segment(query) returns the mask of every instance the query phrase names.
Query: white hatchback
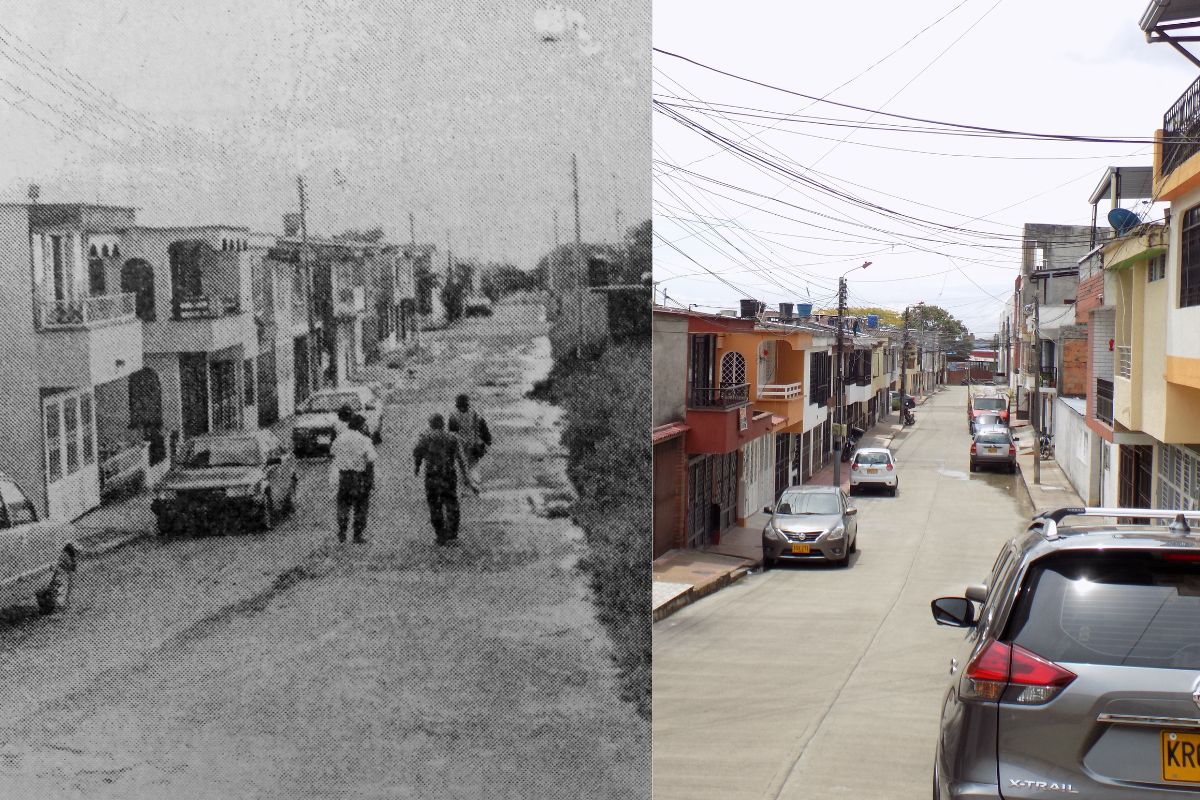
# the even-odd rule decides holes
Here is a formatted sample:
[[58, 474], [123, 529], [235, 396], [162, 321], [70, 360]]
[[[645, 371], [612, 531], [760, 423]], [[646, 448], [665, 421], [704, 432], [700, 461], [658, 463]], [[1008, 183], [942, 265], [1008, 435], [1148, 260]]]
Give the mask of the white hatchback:
[[865, 486], [880, 487], [886, 488], [893, 497], [898, 493], [898, 465], [891, 451], [886, 448], [861, 448], [855, 452], [850, 464], [849, 493], [852, 494], [858, 489]]

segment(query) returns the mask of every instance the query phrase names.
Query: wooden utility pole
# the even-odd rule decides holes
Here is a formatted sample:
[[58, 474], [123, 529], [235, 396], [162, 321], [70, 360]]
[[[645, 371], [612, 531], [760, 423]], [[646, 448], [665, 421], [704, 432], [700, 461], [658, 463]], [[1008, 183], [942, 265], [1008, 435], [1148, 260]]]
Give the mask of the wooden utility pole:
[[[314, 378], [319, 372], [320, 353], [316, 354], [317, 364], [311, 363], [314, 357], [312, 338], [316, 332], [315, 294], [313, 272], [308, 250], [307, 219], [307, 198], [304, 178], [301, 174], [297, 179], [299, 200], [301, 245], [299, 254], [301, 270], [307, 295], [305, 302], [308, 320], [308, 340], [306, 346], [308, 365], [308, 374], [304, 376], [305, 384], [315, 383]], [[310, 389], [315, 390], [318, 386], [310, 385]]]
[[[846, 296], [846, 281], [843, 275], [839, 280], [837, 326], [835, 377], [834, 392], [835, 399], [834, 412], [834, 425], [841, 424], [841, 431], [840, 442], [843, 449], [849, 434], [848, 426], [845, 421], [844, 407], [843, 340], [843, 320], [845, 312]], [[833, 486], [841, 487], [841, 452], [834, 453], [834, 465]]]
[[415, 218], [413, 212], [409, 212], [408, 216], [410, 232], [410, 266], [412, 270], [413, 290], [413, 335], [414, 345], [419, 348], [421, 315], [420, 304], [421, 288], [418, 281], [417, 266], [417, 254], [415, 230]]
[[1041, 417], [1040, 399], [1041, 365], [1042, 361], [1041, 352], [1039, 299], [1035, 292], [1033, 307], [1034, 323], [1033, 327], [1034, 345], [1034, 381], [1033, 396], [1031, 408], [1031, 425], [1034, 435], [1033, 450], [1034, 484], [1040, 484], [1040, 465]]

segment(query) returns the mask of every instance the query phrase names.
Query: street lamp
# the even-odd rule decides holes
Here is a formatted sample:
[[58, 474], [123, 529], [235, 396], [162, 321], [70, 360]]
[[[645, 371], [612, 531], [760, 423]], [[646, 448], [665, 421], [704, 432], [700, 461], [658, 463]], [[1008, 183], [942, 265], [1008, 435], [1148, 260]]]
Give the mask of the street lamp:
[[[837, 356], [835, 386], [835, 405], [834, 410], [835, 424], [841, 424], [841, 440], [843, 450], [849, 433], [845, 420], [844, 405], [845, 392], [843, 368], [843, 319], [845, 311], [847, 290], [845, 276], [858, 269], [867, 269], [873, 262], [867, 261], [859, 266], [851, 268], [839, 276], [837, 328]], [[834, 478], [833, 483], [837, 488], [841, 486], [840, 452], [834, 459]]]

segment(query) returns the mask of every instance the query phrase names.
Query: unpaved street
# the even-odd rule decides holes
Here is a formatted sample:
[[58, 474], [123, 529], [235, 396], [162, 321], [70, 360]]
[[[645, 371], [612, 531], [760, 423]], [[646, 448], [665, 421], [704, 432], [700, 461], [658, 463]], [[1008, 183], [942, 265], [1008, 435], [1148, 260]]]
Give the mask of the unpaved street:
[[[0, 784], [2, 796], [229, 798], [233, 797], [620, 798], [648, 796], [649, 726], [618, 698], [607, 643], [574, 565], [584, 549], [581, 532], [564, 519], [546, 519], [535, 512], [543, 493], [565, 489], [555, 408], [522, 397], [549, 364], [539, 306], [501, 305], [495, 316], [424, 336], [425, 358], [386, 373], [396, 382], [388, 406], [367, 546], [334, 545], [324, 461], [305, 463], [298, 512], [268, 534], [162, 542], [150, 538], [85, 563], [71, 609], [53, 618], [13, 613], [0, 629]], [[483, 463], [484, 495], [463, 498], [462, 549], [436, 548], [411, 458], [411, 445], [432, 411], [448, 412], [458, 391], [469, 391], [497, 440]]]
[[993, 472], [969, 473], [964, 388], [950, 386], [917, 410], [917, 423], [893, 442], [901, 490], [895, 499], [876, 493], [852, 498], [859, 511], [858, 548], [847, 570], [818, 564], [787, 566], [749, 577], [657, 623], [654, 632], [654, 775], [656, 800], [808, 799], [907, 800], [929, 797], [940, 704], [948, 679], [948, 663], [963, 633], [934, 624], [928, 604], [936, 596], [958, 594], [988, 573], [1002, 541], [1022, 531], [1031, 511], [1018, 476]]

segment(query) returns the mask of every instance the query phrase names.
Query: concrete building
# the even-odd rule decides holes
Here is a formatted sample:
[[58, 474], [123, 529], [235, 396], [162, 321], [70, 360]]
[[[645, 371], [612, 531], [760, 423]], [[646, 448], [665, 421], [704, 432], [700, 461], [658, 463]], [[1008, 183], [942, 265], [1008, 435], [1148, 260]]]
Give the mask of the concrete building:
[[686, 422], [689, 351], [688, 317], [656, 308], [652, 315], [652, 424], [654, 516], [653, 521], [653, 557], [657, 558], [669, 550], [686, 546], [688, 456], [685, 448], [687, 428]]

